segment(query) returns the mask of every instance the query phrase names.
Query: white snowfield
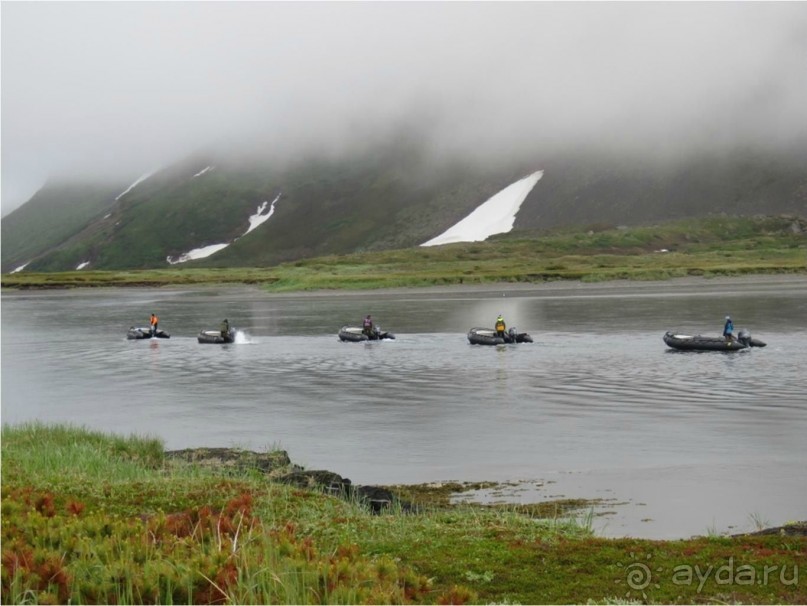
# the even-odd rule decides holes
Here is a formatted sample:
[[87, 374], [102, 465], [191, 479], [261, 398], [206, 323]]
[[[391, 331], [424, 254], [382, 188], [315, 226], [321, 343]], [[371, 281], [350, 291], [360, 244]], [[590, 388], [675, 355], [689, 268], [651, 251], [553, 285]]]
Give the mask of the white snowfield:
[[140, 177], [136, 180], [125, 190], [118, 195], [115, 199], [116, 201], [128, 193], [133, 189], [139, 184], [149, 178], [155, 171], [150, 172], [145, 174]]
[[[171, 265], [208, 257], [220, 251], [240, 238], [236, 238], [231, 242], [210, 245], [192, 250], [176, 257], [169, 256], [165, 259]], [[276, 204], [280, 198], [281, 194], [278, 194], [271, 204], [267, 201], [258, 206], [256, 213], [249, 217], [249, 227], [242, 236], [249, 233], [268, 220], [274, 212]]]
[[198, 177], [204, 174], [209, 171], [213, 170], [216, 167], [212, 166], [207, 166], [207, 167], [197, 173], [193, 175], [193, 178]]
[[12, 274], [20, 272], [24, 270], [24, 268], [31, 262], [28, 262], [24, 264], [20, 266], [19, 266], [10, 272]]
[[270, 207], [267, 213], [263, 214], [269, 202], [265, 201], [258, 207], [256, 214], [249, 217], [250, 226], [243, 235], [246, 235], [265, 222], [273, 215], [276, 204], [280, 197], [279, 193], [271, 203]]
[[166, 259], [169, 264], [177, 264], [197, 259], [206, 258], [227, 247], [230, 243], [222, 243], [194, 249], [177, 257], [168, 256]]
[[466, 217], [438, 236], [420, 245], [425, 247], [452, 243], [482, 241], [492, 235], [511, 231], [517, 214], [523, 202], [543, 175], [544, 170], [540, 170], [512, 184], [496, 194], [478, 207]]
[[76, 270], [81, 270], [88, 266], [90, 263], [90, 261], [84, 261], [86, 262], [81, 262], [81, 263], [77, 265]]

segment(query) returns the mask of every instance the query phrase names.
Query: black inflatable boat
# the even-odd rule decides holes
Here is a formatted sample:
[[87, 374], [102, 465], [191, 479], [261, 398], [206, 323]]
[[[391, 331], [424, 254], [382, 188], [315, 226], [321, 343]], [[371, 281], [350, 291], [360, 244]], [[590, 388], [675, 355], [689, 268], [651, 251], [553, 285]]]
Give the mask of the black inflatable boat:
[[222, 344], [233, 343], [235, 340], [236, 333], [235, 329], [230, 329], [229, 332], [222, 334], [221, 330], [201, 330], [197, 338], [199, 343], [212, 344]]
[[752, 338], [750, 332], [741, 329], [736, 338], [728, 340], [724, 337], [711, 337], [698, 335], [692, 336], [682, 334], [669, 331], [663, 337], [665, 344], [674, 349], [685, 351], [738, 351], [754, 347], [765, 347], [767, 344], [757, 339]]
[[467, 337], [471, 344], [482, 345], [497, 345], [513, 343], [532, 343], [534, 339], [527, 333], [518, 333], [515, 328], [511, 328], [509, 331], [505, 332], [503, 337], [498, 335], [495, 329], [474, 327], [468, 332]]
[[153, 335], [151, 327], [130, 327], [127, 333], [127, 339], [131, 340], [136, 339], [166, 338], [170, 338], [170, 334], [159, 328]]
[[395, 335], [389, 332], [381, 331], [377, 326], [370, 335], [365, 334], [361, 327], [348, 326], [344, 326], [338, 331], [338, 336], [341, 341], [353, 342], [370, 341], [390, 339], [395, 339]]

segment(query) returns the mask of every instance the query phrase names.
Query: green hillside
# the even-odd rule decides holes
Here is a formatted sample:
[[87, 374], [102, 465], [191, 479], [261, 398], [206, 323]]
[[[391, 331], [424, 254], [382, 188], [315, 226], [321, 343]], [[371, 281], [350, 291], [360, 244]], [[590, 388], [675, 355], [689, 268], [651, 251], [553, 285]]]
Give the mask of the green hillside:
[[89, 225], [46, 255], [34, 261], [26, 270], [41, 271], [56, 271], [72, 268], [84, 260], [91, 260], [93, 268], [114, 269], [164, 267], [167, 255], [176, 255], [196, 247], [228, 240], [240, 234], [247, 217], [254, 212], [258, 203], [272, 188], [268, 178], [260, 174], [247, 174], [214, 170], [204, 175], [203, 179], [192, 176], [200, 170], [187, 162], [152, 176], [123, 197], [111, 208], [110, 215]]
[[416, 158], [399, 158], [396, 162], [382, 158], [364, 158], [362, 162], [312, 163], [283, 175], [282, 196], [270, 221], [213, 257], [193, 262], [192, 265], [212, 267], [270, 265], [285, 261], [324, 255], [416, 246], [432, 237], [436, 225], [451, 225], [520, 176], [509, 170], [497, 174], [473, 172], [467, 168], [452, 168], [424, 179]]
[[[157, 269], [169, 267], [168, 259], [208, 245], [229, 244], [226, 248], [206, 258], [184, 263], [184, 267], [266, 267], [308, 258], [414, 247], [442, 233], [502, 189], [539, 168], [545, 174], [522, 204], [514, 225], [515, 232], [596, 225], [640, 226], [667, 220], [700, 217], [722, 213], [732, 216], [779, 215], [807, 216], [807, 168], [798, 149], [786, 154], [744, 150], [718, 155], [683, 158], [665, 163], [581, 154], [542, 160], [536, 158], [486, 165], [432, 157], [409, 139], [339, 157], [313, 156], [280, 165], [267, 160], [244, 161], [212, 154], [193, 156], [153, 174], [115, 201], [126, 185], [111, 187], [52, 184], [3, 220], [3, 273], [28, 262], [25, 271], [68, 271], [87, 261], [91, 270]], [[263, 203], [279, 197], [273, 216], [248, 235], [249, 219]]]
[[2, 219], [2, 261], [3, 271], [8, 271], [30, 261], [39, 254], [57, 247], [112, 209], [115, 197], [127, 186], [118, 184], [97, 185], [82, 183], [53, 182], [46, 185], [25, 204]]
[[588, 225], [596, 223], [634, 225], [704, 216], [720, 212], [746, 216], [791, 213], [807, 218], [807, 151], [774, 154], [751, 150], [737, 150], [723, 155], [698, 154], [665, 163], [585, 156], [554, 159], [546, 163], [544, 177], [524, 203], [515, 224], [514, 229], [528, 229]]
[[201, 268], [184, 264], [165, 269], [118, 271], [25, 272], [2, 276], [3, 288], [57, 288], [89, 286], [149, 286], [215, 284], [257, 284], [273, 292], [331, 289], [363, 289], [497, 283], [538, 283], [561, 280], [601, 281], [618, 279], [653, 280], [692, 276], [737, 276], [753, 274], [807, 273], [807, 219], [785, 216], [751, 218], [716, 216], [630, 228], [602, 227], [511, 232], [490, 238], [487, 242], [461, 243], [426, 248], [418, 247], [301, 259], [268, 267]]

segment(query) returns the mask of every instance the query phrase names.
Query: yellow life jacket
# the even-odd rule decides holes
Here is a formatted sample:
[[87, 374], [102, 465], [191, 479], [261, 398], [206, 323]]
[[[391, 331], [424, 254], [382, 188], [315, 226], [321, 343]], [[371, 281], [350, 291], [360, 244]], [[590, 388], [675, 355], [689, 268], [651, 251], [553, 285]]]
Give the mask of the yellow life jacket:
[[495, 327], [496, 332], [497, 331], [504, 331], [505, 329], [505, 324], [503, 320], [497, 320]]

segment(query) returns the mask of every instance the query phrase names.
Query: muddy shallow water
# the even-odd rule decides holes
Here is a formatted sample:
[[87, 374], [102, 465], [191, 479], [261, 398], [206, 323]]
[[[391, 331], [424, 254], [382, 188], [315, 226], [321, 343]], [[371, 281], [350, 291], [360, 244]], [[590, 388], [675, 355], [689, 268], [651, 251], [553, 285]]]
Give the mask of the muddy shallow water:
[[[361, 484], [381, 484], [485, 480], [524, 483], [485, 499], [525, 501], [562, 497], [603, 498], [595, 524], [604, 534], [661, 537], [748, 530], [760, 519], [776, 524], [807, 517], [807, 283], [804, 276], [587, 285], [561, 284], [271, 296], [256, 288], [96, 289], [50, 292], [2, 292], [2, 422], [64, 421], [110, 431], [160, 436], [169, 449], [203, 446], [280, 447], [306, 467], [330, 469]], [[769, 347], [736, 353], [681, 353], [668, 350], [661, 338], [667, 329], [718, 335], [726, 312]], [[464, 335], [471, 326], [489, 326], [500, 312], [511, 325], [532, 335], [535, 343], [498, 347], [471, 346]], [[336, 333], [341, 324], [357, 324], [366, 312], [399, 337], [394, 341], [358, 345], [338, 342]], [[202, 328], [215, 328], [225, 316], [241, 331], [236, 345], [198, 345], [195, 335]], [[128, 326], [145, 325], [152, 310], [171, 340], [126, 341]]]

